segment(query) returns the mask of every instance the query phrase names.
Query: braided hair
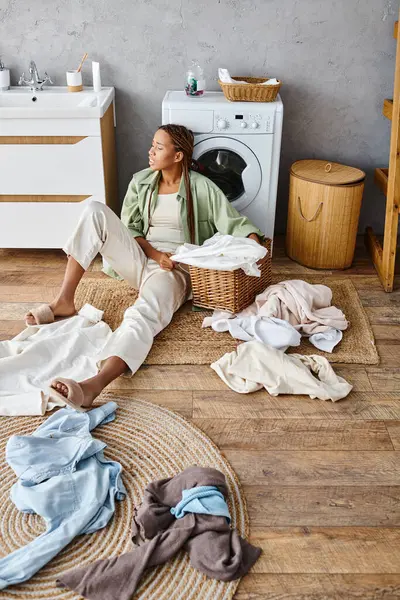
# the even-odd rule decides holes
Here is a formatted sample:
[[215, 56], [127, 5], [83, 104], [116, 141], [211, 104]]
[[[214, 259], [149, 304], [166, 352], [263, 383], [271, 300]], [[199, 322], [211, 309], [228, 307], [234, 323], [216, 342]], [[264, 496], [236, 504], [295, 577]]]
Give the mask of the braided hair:
[[194, 136], [192, 131], [181, 125], [171, 124], [159, 126], [159, 129], [165, 131], [170, 137], [176, 151], [183, 153], [182, 165], [184, 181], [186, 190], [188, 227], [190, 235], [190, 239], [191, 243], [195, 243], [195, 228], [194, 217], [193, 200], [190, 183], [190, 169], [198, 170], [195, 162], [192, 157], [194, 146]]

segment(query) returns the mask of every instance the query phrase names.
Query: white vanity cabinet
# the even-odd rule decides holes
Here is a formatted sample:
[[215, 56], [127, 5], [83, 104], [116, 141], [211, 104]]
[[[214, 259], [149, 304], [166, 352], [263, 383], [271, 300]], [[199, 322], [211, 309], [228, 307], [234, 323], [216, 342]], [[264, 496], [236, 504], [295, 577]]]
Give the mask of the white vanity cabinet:
[[35, 101], [32, 92], [11, 88], [11, 92], [0, 93], [0, 248], [62, 248], [74, 228], [85, 205], [93, 199], [105, 203], [119, 215], [115, 139], [114, 88], [106, 88], [96, 95], [90, 88], [78, 93], [68, 93], [65, 88], [52, 88], [47, 91], [37, 92]]

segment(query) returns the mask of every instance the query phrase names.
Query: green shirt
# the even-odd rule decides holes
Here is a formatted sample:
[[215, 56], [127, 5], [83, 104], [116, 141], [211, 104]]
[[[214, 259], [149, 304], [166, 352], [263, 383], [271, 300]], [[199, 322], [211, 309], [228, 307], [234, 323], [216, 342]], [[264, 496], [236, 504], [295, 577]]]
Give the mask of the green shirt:
[[[201, 245], [216, 233], [227, 234], [239, 237], [246, 237], [252, 233], [258, 234], [264, 240], [264, 234], [244, 216], [239, 213], [230, 203], [221, 190], [208, 178], [196, 172], [190, 170], [190, 180], [193, 204], [195, 231], [195, 244]], [[147, 168], [135, 174], [130, 183], [122, 206], [121, 219], [134, 237], [141, 237], [145, 238], [149, 229], [149, 201], [150, 203], [150, 216], [153, 212], [157, 201], [160, 172]], [[180, 203], [180, 213], [185, 241], [190, 243], [190, 237], [187, 220], [186, 190], [183, 177], [182, 177], [176, 200]], [[106, 267], [102, 270], [107, 274], [120, 279], [118, 275], [110, 267]]]

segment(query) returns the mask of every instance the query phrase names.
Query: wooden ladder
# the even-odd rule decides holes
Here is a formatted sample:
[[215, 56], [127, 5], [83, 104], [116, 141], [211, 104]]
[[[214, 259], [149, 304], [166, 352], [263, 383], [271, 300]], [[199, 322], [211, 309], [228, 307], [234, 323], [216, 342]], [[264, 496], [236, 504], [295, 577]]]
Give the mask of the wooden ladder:
[[[383, 115], [392, 121], [389, 163], [389, 169], [379, 168], [375, 170], [375, 181], [386, 196], [386, 209], [383, 248], [370, 226], [366, 230], [366, 244], [384, 289], [387, 293], [393, 291], [395, 268], [400, 199], [400, 43], [397, 43], [393, 100], [385, 99], [383, 107]], [[399, 22], [395, 22], [394, 37], [398, 40]]]

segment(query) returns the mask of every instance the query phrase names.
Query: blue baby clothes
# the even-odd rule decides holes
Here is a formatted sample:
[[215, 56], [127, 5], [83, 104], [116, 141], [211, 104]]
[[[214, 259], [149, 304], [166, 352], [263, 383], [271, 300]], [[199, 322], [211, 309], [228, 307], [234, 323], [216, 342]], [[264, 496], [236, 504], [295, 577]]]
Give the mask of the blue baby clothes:
[[121, 478], [121, 464], [104, 458], [103, 451], [107, 444], [93, 438], [90, 432], [97, 426], [115, 420], [116, 402], [109, 402], [84, 414], [68, 408], [61, 409], [44, 422], [31, 436], [11, 436], [6, 447], [7, 461], [19, 478], [11, 490], [11, 499], [21, 512], [36, 513], [46, 520], [47, 530], [26, 546], [22, 547], [0, 560], [0, 589], [26, 581], [55, 556], [78, 535], [97, 531], [107, 524], [114, 513], [115, 499], [122, 500], [127, 494]]
[[182, 500], [176, 506], [171, 508], [170, 511], [177, 519], [181, 519], [188, 513], [207, 514], [217, 516], [225, 516], [230, 523], [231, 519], [228, 506], [222, 493], [214, 486], [200, 486], [182, 490]]

